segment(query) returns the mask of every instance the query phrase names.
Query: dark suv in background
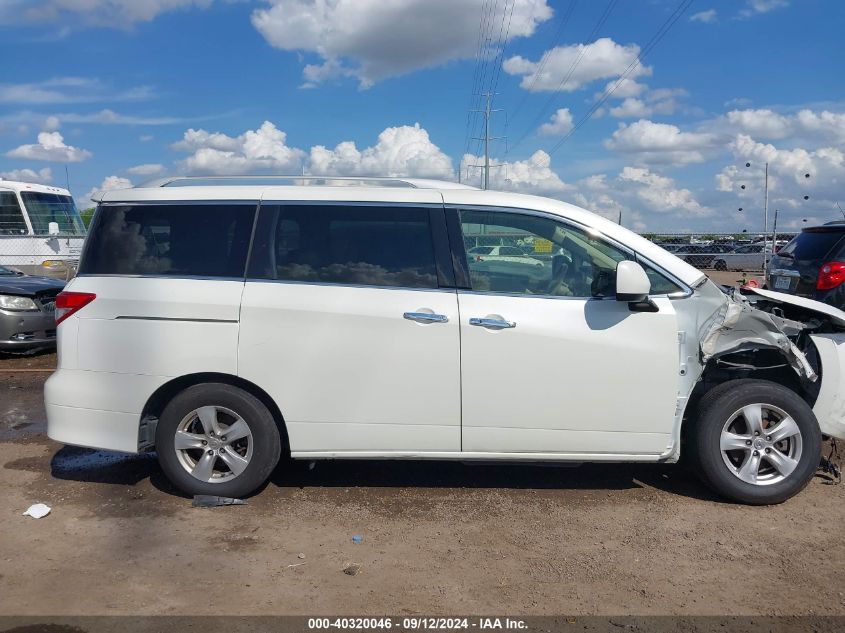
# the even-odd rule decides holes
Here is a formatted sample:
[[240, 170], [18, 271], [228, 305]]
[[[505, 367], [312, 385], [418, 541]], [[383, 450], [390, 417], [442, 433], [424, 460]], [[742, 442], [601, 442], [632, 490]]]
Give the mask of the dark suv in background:
[[767, 285], [770, 290], [792, 294], [809, 298], [829, 304], [841, 309], [845, 309], [845, 250], [845, 221], [837, 221], [805, 229], [772, 257], [768, 271]]

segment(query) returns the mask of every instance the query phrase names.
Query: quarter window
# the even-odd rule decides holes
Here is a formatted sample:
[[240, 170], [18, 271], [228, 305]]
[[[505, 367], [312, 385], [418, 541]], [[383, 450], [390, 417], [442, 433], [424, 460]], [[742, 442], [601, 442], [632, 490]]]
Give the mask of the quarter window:
[[254, 204], [242, 205], [184, 205], [100, 206], [89, 234], [79, 273], [93, 275], [141, 275], [227, 277], [243, 278], [255, 210]]
[[22, 212], [15, 193], [14, 192], [2, 191], [0, 194], [0, 234], [5, 235], [23, 235], [27, 233], [27, 229]]
[[[612, 296], [614, 292], [616, 266], [620, 261], [632, 259], [630, 254], [607, 243], [578, 228], [546, 218], [516, 213], [478, 210], [461, 210], [460, 218], [465, 244], [468, 250], [468, 264], [472, 290], [516, 294], [578, 297], [582, 298]], [[501, 257], [475, 254], [474, 248], [483, 246], [500, 246]]]
[[320, 205], [297, 205], [262, 206], [249, 273], [250, 278], [303, 282], [417, 288], [438, 288], [438, 278], [428, 209], [411, 207]]

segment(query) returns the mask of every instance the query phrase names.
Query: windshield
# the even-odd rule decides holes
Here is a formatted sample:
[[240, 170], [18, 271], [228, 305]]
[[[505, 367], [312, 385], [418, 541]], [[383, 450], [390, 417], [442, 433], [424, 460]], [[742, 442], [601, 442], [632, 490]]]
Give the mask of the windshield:
[[54, 222], [58, 224], [60, 233], [64, 235], [85, 235], [85, 230], [83, 222], [74, 204], [72, 197], [50, 193], [22, 192], [21, 197], [31, 222], [33, 230], [36, 235], [49, 235], [49, 223]]

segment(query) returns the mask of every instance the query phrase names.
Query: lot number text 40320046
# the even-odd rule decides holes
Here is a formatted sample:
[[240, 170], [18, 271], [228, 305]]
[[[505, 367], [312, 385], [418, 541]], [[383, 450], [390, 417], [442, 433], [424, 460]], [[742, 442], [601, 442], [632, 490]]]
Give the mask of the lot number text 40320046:
[[384, 629], [395, 629], [399, 631], [428, 630], [469, 630], [473, 629], [482, 630], [524, 630], [528, 627], [523, 620], [507, 618], [489, 617], [467, 618], [427, 617], [405, 617], [400, 620], [387, 617], [354, 617], [350, 618], [308, 618], [308, 630], [349, 629], [363, 630]]

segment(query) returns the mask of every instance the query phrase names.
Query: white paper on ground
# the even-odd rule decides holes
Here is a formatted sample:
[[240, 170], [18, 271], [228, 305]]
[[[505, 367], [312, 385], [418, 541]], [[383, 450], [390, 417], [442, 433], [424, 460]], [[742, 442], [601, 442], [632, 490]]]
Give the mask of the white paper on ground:
[[38, 519], [42, 518], [48, 515], [51, 511], [50, 507], [42, 503], [37, 503], [30, 506], [23, 514], [25, 516], [29, 516]]

